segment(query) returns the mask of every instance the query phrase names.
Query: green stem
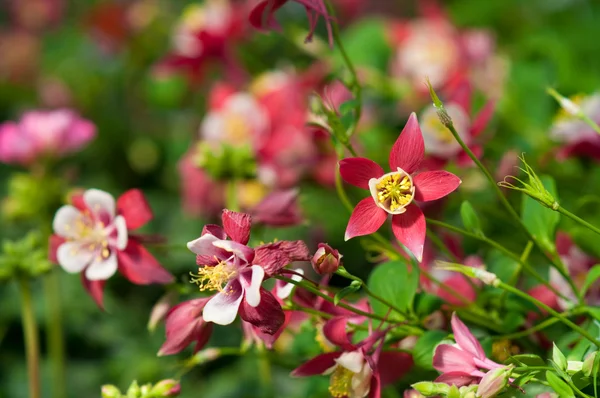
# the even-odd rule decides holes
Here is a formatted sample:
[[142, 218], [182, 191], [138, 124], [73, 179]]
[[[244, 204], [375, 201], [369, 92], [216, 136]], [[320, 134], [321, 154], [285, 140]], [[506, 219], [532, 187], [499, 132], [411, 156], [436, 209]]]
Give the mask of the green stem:
[[426, 220], [429, 224], [438, 226], [471, 238], [484, 242], [498, 250], [515, 261], [522, 266], [525, 271], [560, 297], [567, 300], [567, 298], [538, 273], [533, 268], [528, 262], [522, 260], [520, 256], [512, 252], [498, 243], [484, 236], [472, 233], [462, 229], [443, 222], [428, 218]]
[[[512, 286], [516, 286], [517, 284], [523, 267], [522, 267], [521, 263], [517, 263], [517, 268], [514, 273], [511, 277], [508, 283]], [[520, 258], [522, 262], [526, 262], [533, 247], [533, 242], [529, 240]], [[508, 294], [505, 290], [502, 294], [500, 299], [501, 307], [504, 307], [505, 302]]]
[[39, 363], [39, 340], [38, 329], [34, 312], [31, 290], [28, 279], [20, 279], [19, 283], [20, 285], [22, 304], [22, 317], [27, 361], [29, 392], [30, 398], [41, 398]]
[[53, 396], [57, 398], [67, 397], [66, 385], [65, 358], [65, 351], [62, 322], [61, 299], [61, 293], [58, 269], [55, 269], [43, 278], [44, 295], [47, 307], [47, 315], [46, 319], [48, 331], [47, 338], [48, 350], [51, 361], [53, 388]]
[[600, 229], [596, 227], [572, 213], [560, 206], [555, 210], [557, 211], [561, 214], [562, 214], [570, 218], [581, 225], [600, 235]]
[[600, 348], [600, 342], [584, 329], [574, 323], [568, 319], [562, 314], [556, 311], [550, 307], [540, 301], [521, 291], [503, 282], [499, 282], [496, 286], [516, 295], [530, 302], [549, 313], [554, 317], [559, 319], [563, 323], [587, 339], [595, 345]]
[[565, 380], [569, 385], [575, 392], [575, 393], [583, 398], [590, 398], [590, 396], [582, 392], [572, 381], [569, 376], [569, 378]]
[[263, 345], [257, 345], [258, 365], [259, 377], [262, 388], [262, 392], [263, 396], [268, 397], [273, 397], [275, 396], [273, 388], [271, 363], [269, 358], [268, 353]]
[[[510, 334], [501, 335], [497, 336], [492, 336], [492, 340], [512, 340], [521, 338], [526, 337], [534, 333], [538, 332], [551, 326], [559, 322], [559, 318], [549, 318], [528, 329]], [[563, 311], [562, 315], [567, 316], [571, 316], [581, 314], [586, 312], [586, 309], [578, 309], [570, 311], [564, 312]]]

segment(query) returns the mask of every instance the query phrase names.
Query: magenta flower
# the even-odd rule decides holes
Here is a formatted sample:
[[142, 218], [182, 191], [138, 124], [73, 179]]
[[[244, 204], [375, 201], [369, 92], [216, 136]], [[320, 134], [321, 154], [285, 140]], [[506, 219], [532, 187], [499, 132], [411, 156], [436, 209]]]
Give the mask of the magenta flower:
[[135, 284], [168, 283], [172, 281], [172, 277], [142, 245], [139, 237], [130, 234], [130, 230], [140, 228], [153, 218], [152, 212], [141, 191], [135, 189], [126, 192], [116, 201], [110, 194], [96, 189], [89, 189], [81, 195], [74, 195], [71, 204], [60, 207], [53, 220], [54, 235], [50, 239], [50, 259], [58, 263], [68, 273], [82, 273], [83, 283], [98, 305], [102, 308], [102, 284], [119, 270], [125, 277]]
[[94, 138], [96, 133], [96, 128], [91, 122], [81, 118], [72, 110], [62, 109], [53, 111], [34, 111], [26, 112], [18, 122], [8, 122], [0, 125], [0, 162], [27, 166], [44, 156], [57, 157], [76, 152], [83, 148], [86, 144]]
[[453, 174], [446, 171], [427, 171], [415, 174], [424, 158], [424, 140], [416, 116], [413, 112], [392, 149], [389, 158], [391, 172], [387, 173], [376, 163], [366, 158], [351, 158], [340, 160], [340, 173], [345, 181], [360, 188], [369, 190], [372, 196], [364, 199], [357, 204], [349, 220], [345, 235], [346, 240], [376, 232], [387, 219], [388, 214], [392, 214], [392, 230], [397, 239], [412, 252], [417, 259], [421, 262], [426, 230], [425, 218], [419, 206], [414, 201], [428, 202], [442, 198], [456, 189], [461, 183], [460, 179]]
[[480, 343], [471, 333], [464, 323], [454, 313], [452, 316], [451, 324], [455, 340], [457, 344], [453, 345], [445, 344], [441, 344], [436, 347], [433, 359], [433, 367], [443, 374], [436, 379], [436, 382], [443, 382], [452, 385], [462, 386], [477, 383], [487, 374], [483, 370], [489, 370], [503, 367], [503, 365], [496, 363], [487, 358]]
[[261, 287], [263, 280], [273, 275], [286, 265], [294, 261], [300, 261], [309, 259], [308, 250], [302, 241], [280, 241], [275, 243], [263, 245], [255, 249], [248, 247], [251, 223], [250, 215], [224, 210], [222, 216], [223, 228], [215, 225], [206, 225], [201, 237], [188, 243], [188, 248], [197, 254], [197, 262], [200, 267], [195, 279], [201, 290], [218, 291], [206, 304], [203, 313], [203, 321], [226, 325], [231, 324], [239, 312], [242, 319], [258, 327], [264, 333], [275, 334], [284, 322], [284, 313], [277, 299], [268, 291]]
[[207, 303], [210, 298], [200, 298], [183, 302], [173, 307], [167, 315], [166, 322], [166, 340], [158, 352], [159, 356], [176, 354], [180, 352], [195, 341], [194, 354], [204, 347], [211, 335], [212, 331], [212, 323], [205, 322], [202, 316], [202, 312]]

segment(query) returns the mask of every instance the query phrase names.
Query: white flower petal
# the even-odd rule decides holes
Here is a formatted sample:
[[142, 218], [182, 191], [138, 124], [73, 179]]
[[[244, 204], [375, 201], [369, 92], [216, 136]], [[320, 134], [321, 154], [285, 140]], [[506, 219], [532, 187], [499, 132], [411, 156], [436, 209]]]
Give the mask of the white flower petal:
[[368, 363], [365, 362], [361, 371], [353, 376], [351, 382], [351, 387], [353, 391], [352, 397], [361, 398], [365, 397], [369, 394], [370, 390], [372, 371]]
[[57, 249], [57, 260], [61, 267], [68, 273], [77, 273], [82, 271], [92, 260], [94, 256], [94, 252], [87, 249], [87, 246], [77, 242], [67, 242], [60, 245]]
[[108, 214], [111, 220], [115, 214], [115, 200], [112, 195], [106, 192], [96, 189], [88, 189], [83, 195], [83, 199], [90, 211], [96, 214]]
[[205, 255], [212, 255], [216, 250], [215, 245], [214, 247], [213, 242], [220, 240], [212, 234], [206, 234], [194, 240], [187, 243], [188, 249], [196, 254]]
[[253, 307], [257, 307], [260, 303], [261, 296], [260, 295], [260, 289], [265, 273], [264, 269], [258, 265], [254, 265], [250, 267], [252, 271], [251, 281], [249, 286], [245, 288], [245, 293], [246, 301], [249, 305]]
[[128, 241], [128, 232], [126, 222], [123, 216], [119, 215], [114, 219], [113, 223], [117, 233], [116, 242], [116, 246], [118, 250], [123, 250], [127, 247]]
[[[293, 283], [287, 283], [277, 289], [276, 296], [281, 299], [286, 299], [290, 295], [292, 291], [295, 286]], [[299, 268], [295, 269], [296, 274], [291, 275], [291, 279], [297, 282], [298, 282], [303, 279], [302, 278], [303, 273], [304, 275], [304, 271], [302, 268]]]
[[346, 352], [344, 353], [338, 358], [334, 360], [340, 365], [354, 373], [359, 373], [362, 369], [364, 362], [364, 357], [362, 352], [358, 351]]
[[[203, 318], [205, 322], [213, 322], [220, 325], [229, 325], [236, 319], [240, 304], [243, 298], [243, 291], [237, 280], [229, 283], [223, 291], [227, 293], [219, 293], [209, 300], [203, 311]], [[230, 292], [229, 287], [234, 284], [239, 288]]]
[[86, 270], [85, 273], [86, 278], [90, 280], [104, 280], [108, 279], [116, 273], [118, 266], [117, 256], [114, 250], [110, 254], [108, 258], [104, 259], [97, 257]]
[[71, 205], [65, 205], [60, 208], [56, 213], [53, 222], [53, 229], [56, 234], [62, 237], [69, 238], [77, 238], [77, 228], [75, 228], [75, 224], [78, 218], [81, 217], [81, 213], [78, 209]]

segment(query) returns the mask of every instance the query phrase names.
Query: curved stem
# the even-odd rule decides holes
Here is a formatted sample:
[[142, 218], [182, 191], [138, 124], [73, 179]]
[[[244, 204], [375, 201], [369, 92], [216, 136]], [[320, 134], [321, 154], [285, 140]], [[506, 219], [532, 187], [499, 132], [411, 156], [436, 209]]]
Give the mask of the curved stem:
[[41, 394], [39, 367], [39, 339], [37, 323], [35, 317], [30, 286], [28, 279], [20, 279], [19, 282], [21, 294], [22, 308], [22, 318], [24, 333], [29, 383], [29, 392], [30, 398], [40, 398]]
[[[521, 263], [516, 263], [518, 264], [517, 268], [514, 273], [511, 277], [508, 283], [512, 286], [516, 286], [519, 280], [520, 275], [523, 267], [522, 267]], [[522, 262], [526, 262], [533, 246], [533, 242], [529, 240], [520, 258]], [[505, 290], [502, 294], [500, 299], [501, 307], [504, 307], [508, 294]]]
[[565, 209], [561, 206], [559, 206], [557, 210], [560, 213], [570, 218], [581, 225], [596, 233], [600, 235], [600, 229], [596, 227], [572, 213]]
[[520, 297], [530, 302], [549, 313], [554, 317], [559, 319], [559, 321], [563, 323], [587, 339], [595, 345], [600, 348], [600, 341], [595, 338], [589, 333], [584, 329], [574, 323], [565, 317], [563, 314], [559, 313], [550, 307], [540, 301], [517, 289], [503, 282], [499, 282], [496, 287], [503, 289]]

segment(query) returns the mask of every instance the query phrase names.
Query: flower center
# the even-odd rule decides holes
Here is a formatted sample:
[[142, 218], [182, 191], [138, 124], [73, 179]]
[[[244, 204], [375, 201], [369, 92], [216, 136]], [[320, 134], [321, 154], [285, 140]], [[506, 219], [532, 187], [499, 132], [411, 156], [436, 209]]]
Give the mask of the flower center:
[[193, 278], [191, 280], [192, 283], [196, 283], [201, 291], [212, 291], [216, 290], [223, 293], [223, 286], [238, 274], [235, 266], [224, 261], [220, 261], [216, 266], [209, 266], [207, 265], [200, 267], [197, 274], [192, 274]]
[[330, 382], [329, 391], [332, 397], [339, 398], [343, 397], [350, 396], [352, 389], [352, 380], [354, 373], [350, 370], [342, 366], [338, 365], [335, 369], [331, 376]]
[[[82, 243], [81, 248], [91, 252], [97, 253], [98, 261], [104, 260], [110, 256], [108, 237], [109, 233], [105, 229], [105, 224], [101, 221], [94, 221], [88, 210], [86, 210], [70, 224], [65, 225], [65, 229], [73, 231], [75, 237], [67, 238], [67, 240], [73, 242], [73, 241]], [[80, 249], [73, 248], [71, 253], [74, 257]]]
[[411, 177], [402, 171], [389, 173], [379, 179], [374, 186], [376, 199], [377, 203], [386, 210], [393, 213], [401, 210], [408, 205], [412, 201], [414, 194], [414, 188]]

